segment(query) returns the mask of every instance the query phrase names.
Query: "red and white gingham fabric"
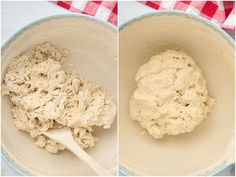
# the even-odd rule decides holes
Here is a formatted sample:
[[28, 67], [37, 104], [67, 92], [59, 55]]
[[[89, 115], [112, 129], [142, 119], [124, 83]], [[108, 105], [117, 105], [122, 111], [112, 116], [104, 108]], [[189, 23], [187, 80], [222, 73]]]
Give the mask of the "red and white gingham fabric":
[[118, 7], [117, 1], [94, 1], [78, 0], [75, 0], [71, 1], [51, 1], [62, 7], [72, 12], [86, 14], [97, 17], [98, 18], [108, 22], [116, 26], [117, 26], [117, 5]]
[[157, 10], [179, 10], [202, 16], [211, 21], [220, 27], [234, 30], [235, 28], [235, 12], [234, 1], [138, 1], [144, 4]]
[[[144, 4], [157, 10], [179, 10], [184, 11], [198, 15], [202, 16], [211, 21], [220, 27], [230, 29], [235, 29], [235, 12], [234, 1], [176, 1], [174, 0], [170, 1], [166, 1], [138, 1]], [[78, 0], [74, 0], [70, 1], [52, 1], [62, 7], [73, 12], [86, 14], [97, 17], [112, 24], [117, 26], [117, 8], [118, 4], [117, 0], [109, 1], [106, 0], [102, 1]]]

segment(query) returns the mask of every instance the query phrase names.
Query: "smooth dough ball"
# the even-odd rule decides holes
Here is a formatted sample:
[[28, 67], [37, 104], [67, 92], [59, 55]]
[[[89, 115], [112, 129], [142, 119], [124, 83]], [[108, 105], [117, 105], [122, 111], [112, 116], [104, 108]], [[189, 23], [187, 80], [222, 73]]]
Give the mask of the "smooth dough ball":
[[200, 69], [193, 60], [192, 58], [183, 52], [171, 50], [152, 57], [149, 61], [138, 69], [135, 79], [137, 83], [137, 87], [130, 99], [129, 106], [130, 115], [131, 119], [139, 122], [143, 128], [147, 130], [154, 138], [161, 138], [165, 135], [176, 135], [190, 132], [204, 120], [215, 104], [215, 100], [209, 97], [206, 85], [206, 81]]

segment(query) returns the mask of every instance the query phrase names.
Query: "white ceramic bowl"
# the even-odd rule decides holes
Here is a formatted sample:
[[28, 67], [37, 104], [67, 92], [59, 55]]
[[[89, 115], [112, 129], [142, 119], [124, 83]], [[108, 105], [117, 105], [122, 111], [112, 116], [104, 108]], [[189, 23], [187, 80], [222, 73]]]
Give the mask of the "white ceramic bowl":
[[[126, 174], [151, 175], [211, 175], [234, 162], [234, 67], [234, 41], [222, 30], [204, 19], [196, 16], [181, 12], [173, 11], [161, 11], [156, 13], [147, 14], [132, 20], [120, 27], [119, 43], [120, 86], [119, 84], [120, 98], [119, 102], [120, 107], [119, 118], [120, 167], [122, 173]], [[134, 77], [137, 70], [140, 65], [147, 62], [152, 56], [168, 49], [182, 50], [194, 58], [199, 67], [203, 70], [207, 83], [209, 94], [216, 99], [217, 105], [204, 122], [191, 133], [157, 140], [153, 138], [148, 134], [142, 135], [142, 129], [139, 123], [130, 120], [128, 110], [128, 101], [135, 87]]]
[[[112, 94], [114, 102], [116, 99], [116, 55], [117, 51], [116, 34], [115, 28], [108, 24], [93, 19], [95, 18], [82, 15], [59, 15], [37, 21], [29, 25], [17, 33], [6, 43], [2, 49], [2, 78], [9, 63], [14, 57], [38, 44], [48, 41], [60, 48], [65, 48], [71, 50], [72, 54], [72, 60], [67, 63], [72, 63], [79, 73], [92, 82], [98, 83]], [[10, 111], [11, 105], [8, 98], [5, 95], [2, 99], [2, 152], [5, 159], [19, 171], [23, 174], [40, 175], [95, 175], [93, 171], [78, 158], [68, 151], [64, 151], [58, 155], [52, 155], [34, 145], [33, 141], [28, 134], [17, 130], [13, 124], [12, 115]], [[116, 121], [114, 122], [110, 130], [101, 130], [95, 131], [95, 136], [99, 139], [94, 148], [88, 149], [88, 153], [99, 163], [112, 172], [116, 173], [117, 158]]]

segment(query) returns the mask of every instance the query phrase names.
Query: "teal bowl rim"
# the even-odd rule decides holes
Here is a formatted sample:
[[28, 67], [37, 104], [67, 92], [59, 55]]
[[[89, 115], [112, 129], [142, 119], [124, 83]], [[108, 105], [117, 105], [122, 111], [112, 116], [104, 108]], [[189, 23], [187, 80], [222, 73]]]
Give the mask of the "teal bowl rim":
[[[209, 26], [218, 32], [234, 47], [235, 47], [235, 40], [227, 33], [221, 28], [216, 25], [207, 19], [197, 15], [182, 11], [176, 10], [158, 10], [158, 11], [142, 13], [142, 14], [130, 19], [123, 23], [119, 25], [119, 32], [125, 28], [125, 27], [130, 25], [135, 22], [142, 19], [147, 18], [151, 16], [160, 15], [183, 15], [192, 18]], [[216, 166], [213, 170], [209, 171], [206, 171], [205, 174], [198, 174], [201, 175], [214, 176], [221, 172], [223, 170], [229, 167], [230, 166], [235, 164], [234, 162], [230, 163], [224, 162], [218, 166]], [[128, 175], [136, 176], [137, 174], [133, 173], [135, 172], [130, 171], [124, 167], [120, 165], [119, 166], [119, 174], [125, 176], [130, 176]]]
[[198, 21], [203, 22], [208, 25], [212, 27], [222, 34], [223, 34], [224, 38], [225, 36], [229, 42], [234, 46], [235, 44], [235, 40], [226, 32], [221, 28], [212, 22], [207, 19], [197, 15], [182, 11], [176, 10], [158, 10], [158, 11], [142, 13], [142, 14], [135, 17], [131, 19], [130, 19], [123, 23], [119, 25], [118, 30], [119, 28], [119, 32], [125, 27], [132, 24], [133, 23], [144, 18], [147, 18], [151, 16], [157, 15], [161, 15], [165, 14], [170, 15], [168, 14], [174, 15], [172, 14], [179, 15], [183, 15], [194, 18], [194, 19]]
[[[77, 17], [86, 19], [91, 20], [95, 22], [99, 23], [117, 32], [118, 29], [117, 26], [111, 24], [96, 17], [87, 15], [85, 14], [58, 14], [54, 15], [51, 15], [46, 17], [42, 17], [35, 20], [18, 29], [4, 42], [3, 43], [1, 47], [1, 53], [8, 47], [13, 40], [14, 40], [21, 34], [26, 30], [42, 22], [54, 19], [61, 18], [65, 17], [70, 18], [70, 17], [77, 18]], [[11, 159], [7, 153], [5, 152], [3, 147], [1, 147], [1, 160], [2, 160], [7, 164], [8, 164], [10, 168], [11, 168], [20, 175], [24, 176], [28, 176], [32, 175], [31, 173], [24, 169], [18, 164], [12, 160]]]

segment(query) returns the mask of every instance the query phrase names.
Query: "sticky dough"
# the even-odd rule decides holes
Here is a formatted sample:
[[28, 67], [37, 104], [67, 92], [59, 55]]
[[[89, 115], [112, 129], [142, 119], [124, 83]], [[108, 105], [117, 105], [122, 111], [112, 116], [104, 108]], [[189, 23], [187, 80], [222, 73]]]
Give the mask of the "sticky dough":
[[192, 58], [183, 52], [179, 51], [169, 50], [168, 51], [152, 57], [148, 62], [139, 68], [136, 74], [135, 79], [137, 86], [130, 99], [129, 106], [130, 115], [131, 119], [139, 122], [143, 128], [147, 130], [149, 134], [156, 138], [161, 138], [165, 135], [176, 135], [190, 132], [204, 120], [215, 104], [215, 100], [209, 97], [206, 85], [206, 81], [200, 68], [196, 64]]
[[56, 153], [60, 150], [65, 150], [64, 146], [45, 136], [41, 133], [52, 129], [57, 128], [68, 127], [71, 129], [74, 139], [82, 148], [86, 148], [94, 146], [96, 139], [92, 134], [94, 126], [101, 126], [106, 129], [110, 127], [116, 115], [116, 107], [111, 98], [100, 86], [89, 82], [84, 78], [75, 72], [69, 71], [64, 71], [61, 64], [70, 57], [70, 52], [67, 50], [60, 50], [49, 43], [45, 43], [37, 46], [32, 50], [22, 54], [18, 57], [14, 58], [8, 67], [4, 77], [3, 90], [3, 94], [8, 95], [13, 104], [12, 110], [14, 124], [18, 129], [29, 133], [34, 140], [36, 145], [47, 150], [49, 153]]

